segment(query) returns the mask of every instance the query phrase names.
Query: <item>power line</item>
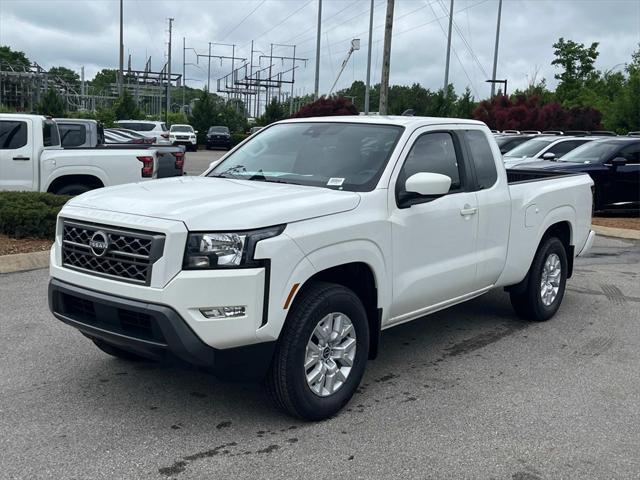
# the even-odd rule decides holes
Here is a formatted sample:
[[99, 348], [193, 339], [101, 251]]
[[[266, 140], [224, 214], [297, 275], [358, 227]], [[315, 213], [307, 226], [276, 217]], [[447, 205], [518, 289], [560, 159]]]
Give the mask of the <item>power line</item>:
[[[359, 2], [359, 0], [354, 0], [354, 1], [350, 3], [344, 8], [339, 11], [333, 15], [329, 16], [324, 21], [325, 24], [332, 19], [352, 6]], [[314, 27], [311, 27], [292, 37], [284, 43], [290, 43], [295, 39], [306, 34], [314, 29]]]
[[267, 1], [263, 0], [248, 14], [237, 24], [220, 39], [222, 41], [232, 33], [239, 27], [256, 11]]
[[[305, 3], [299, 8], [287, 16], [282, 20], [270, 28], [253, 39], [256, 40], [262, 37], [276, 28], [285, 22], [296, 14], [301, 11], [315, 0], [310, 0]], [[248, 43], [239, 48], [243, 49], [249, 45], [250, 45], [250, 41]]]

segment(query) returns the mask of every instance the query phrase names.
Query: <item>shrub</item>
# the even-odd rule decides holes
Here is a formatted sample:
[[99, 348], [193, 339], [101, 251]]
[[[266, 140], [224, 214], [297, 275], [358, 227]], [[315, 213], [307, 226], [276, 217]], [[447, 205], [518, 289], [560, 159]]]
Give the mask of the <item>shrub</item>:
[[238, 144], [245, 140], [249, 135], [242, 133], [232, 133], [231, 136], [231, 147], [235, 147]]
[[57, 215], [61, 208], [71, 197], [65, 196], [60, 196], [47, 193], [27, 192], [0, 192], [0, 233], [16, 238], [34, 237], [39, 238], [53, 238], [55, 233], [55, 227]]

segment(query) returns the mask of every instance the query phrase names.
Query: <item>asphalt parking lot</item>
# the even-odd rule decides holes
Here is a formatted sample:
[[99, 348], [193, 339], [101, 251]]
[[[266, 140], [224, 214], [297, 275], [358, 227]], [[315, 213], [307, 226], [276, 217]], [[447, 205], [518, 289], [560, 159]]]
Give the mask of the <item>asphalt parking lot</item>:
[[201, 372], [147, 363], [131, 363], [106, 356], [73, 329], [53, 319], [46, 306], [47, 270], [0, 275], [0, 478], [328, 478], [485, 478], [526, 480], [568, 478], [637, 478], [640, 471], [640, 243], [599, 237], [591, 256], [579, 260], [559, 314], [548, 323], [530, 324], [515, 318], [505, 294], [497, 290], [473, 301], [383, 333], [380, 358], [369, 363], [362, 386], [345, 411], [333, 419], [315, 424], [296, 421], [272, 409], [257, 385], [225, 384]]
[[210, 163], [221, 158], [228, 151], [224, 150], [206, 150], [202, 149], [196, 152], [186, 152], [185, 171], [188, 175], [198, 175], [205, 171], [209, 167]]

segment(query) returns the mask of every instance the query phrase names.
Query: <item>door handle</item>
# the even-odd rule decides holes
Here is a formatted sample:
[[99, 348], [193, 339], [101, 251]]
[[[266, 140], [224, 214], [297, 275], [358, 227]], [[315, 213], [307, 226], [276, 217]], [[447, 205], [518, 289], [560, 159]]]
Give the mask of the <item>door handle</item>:
[[29, 161], [30, 159], [29, 157], [23, 156], [17, 156], [12, 158], [14, 159], [12, 160], [17, 161]]
[[477, 207], [471, 207], [470, 205], [466, 204], [465, 204], [463, 208], [460, 211], [461, 216], [468, 216], [473, 215], [477, 213]]

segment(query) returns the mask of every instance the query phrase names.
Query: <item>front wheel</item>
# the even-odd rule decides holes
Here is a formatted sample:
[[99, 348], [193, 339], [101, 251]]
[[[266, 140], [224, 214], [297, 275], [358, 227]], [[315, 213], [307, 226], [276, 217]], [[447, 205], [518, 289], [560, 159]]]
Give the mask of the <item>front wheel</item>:
[[323, 282], [314, 282], [302, 292], [289, 313], [265, 385], [268, 392], [277, 406], [293, 416], [309, 420], [322, 420], [335, 414], [352, 398], [363, 376], [368, 355], [369, 341], [369, 329], [365, 310], [359, 298], [350, 290], [340, 285]]
[[89, 191], [94, 188], [84, 184], [69, 184], [58, 189], [54, 193], [58, 195], [66, 195], [75, 196]]
[[568, 268], [567, 253], [564, 245], [557, 237], [549, 237], [541, 243], [529, 271], [529, 276], [526, 288], [521, 292], [511, 291], [510, 298], [513, 308], [519, 316], [532, 321], [544, 321], [550, 319], [558, 310], [562, 301], [565, 291]]

